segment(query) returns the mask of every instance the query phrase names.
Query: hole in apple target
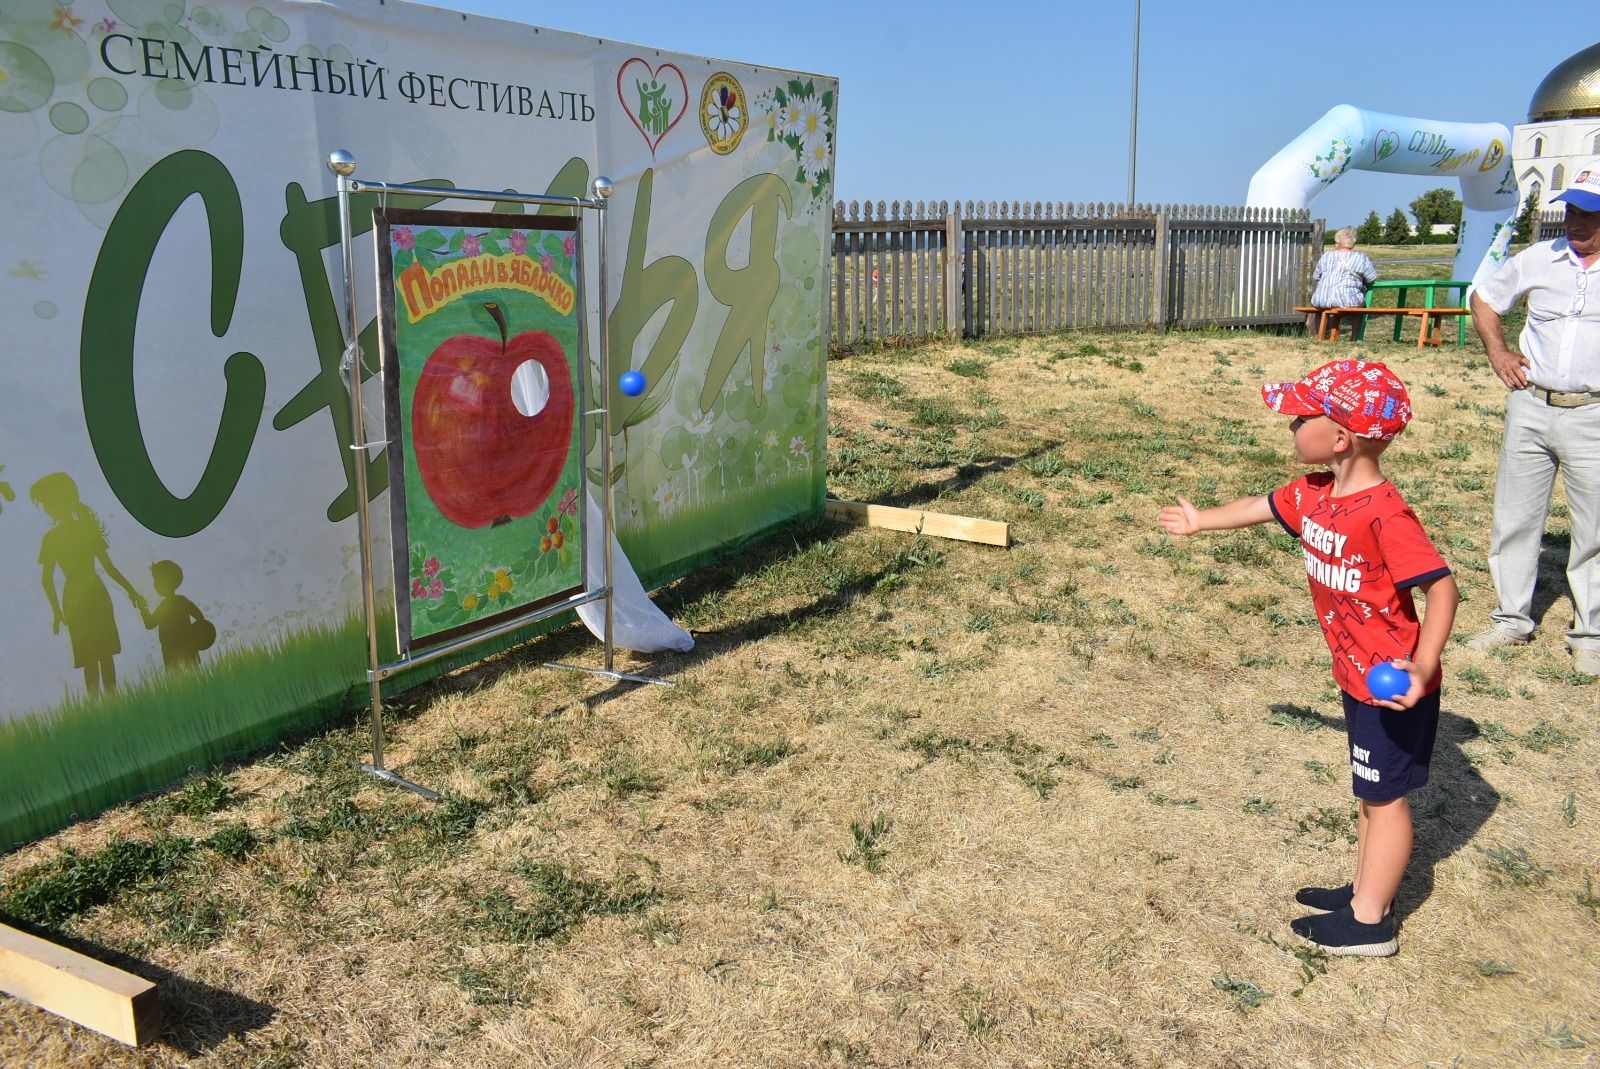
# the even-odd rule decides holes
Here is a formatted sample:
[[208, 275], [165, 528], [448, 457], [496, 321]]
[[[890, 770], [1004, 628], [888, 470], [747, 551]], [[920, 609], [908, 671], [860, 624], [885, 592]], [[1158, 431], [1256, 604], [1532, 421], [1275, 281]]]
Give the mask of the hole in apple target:
[[512, 376], [511, 385], [512, 401], [519, 414], [525, 417], [535, 416], [545, 408], [550, 396], [550, 381], [544, 368], [535, 360], [527, 360], [520, 364]]

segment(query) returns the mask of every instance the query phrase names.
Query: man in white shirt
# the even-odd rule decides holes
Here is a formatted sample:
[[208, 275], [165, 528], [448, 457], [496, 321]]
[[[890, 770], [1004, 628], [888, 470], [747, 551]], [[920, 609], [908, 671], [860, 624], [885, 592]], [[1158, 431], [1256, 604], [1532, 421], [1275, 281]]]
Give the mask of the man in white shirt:
[[[1533, 245], [1507, 262], [1471, 296], [1473, 321], [1495, 373], [1508, 389], [1503, 446], [1495, 495], [1489, 564], [1500, 605], [1491, 613], [1491, 626], [1468, 641], [1482, 651], [1529, 641], [1535, 625], [1531, 615], [1542, 536], [1557, 473], [1561, 473], [1568, 500], [1570, 539], [1567, 574], [1575, 615], [1566, 639], [1578, 671], [1600, 676], [1600, 156], [1579, 165], [1574, 181], [1552, 200], [1566, 202], [1566, 237]], [[1516, 352], [1505, 343], [1501, 317], [1523, 296], [1529, 301], [1527, 319]]]

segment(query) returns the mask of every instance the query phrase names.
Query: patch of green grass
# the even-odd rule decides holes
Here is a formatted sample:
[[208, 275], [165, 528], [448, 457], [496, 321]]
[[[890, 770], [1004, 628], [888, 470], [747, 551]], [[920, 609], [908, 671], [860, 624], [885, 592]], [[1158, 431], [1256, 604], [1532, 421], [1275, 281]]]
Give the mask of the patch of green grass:
[[1137, 776], [1112, 776], [1107, 779], [1108, 786], [1117, 791], [1133, 790], [1143, 786], [1144, 780]]
[[1047, 798], [1059, 783], [1055, 771], [1073, 764], [1071, 758], [1063, 753], [1052, 753], [1014, 731], [995, 738], [979, 741], [934, 731], [925, 731], [906, 739], [900, 748], [920, 755], [926, 765], [941, 758], [959, 760], [983, 754], [995, 754], [1005, 757], [1020, 780], [1032, 788], [1040, 798]]
[[1028, 602], [1022, 607], [1021, 612], [1024, 619], [1032, 623], [1059, 623], [1062, 617], [1061, 607], [1054, 602], [1046, 600]]
[[1331, 840], [1341, 838], [1352, 845], [1357, 841], [1355, 813], [1353, 809], [1345, 810], [1333, 807], [1317, 807], [1310, 815], [1297, 821], [1297, 829], [1304, 834], [1319, 830]]
[[990, 365], [988, 362], [973, 358], [963, 357], [954, 360], [946, 365], [946, 369], [959, 376], [971, 378], [985, 378]]
[[1306, 760], [1302, 766], [1320, 782], [1332, 783], [1339, 770], [1325, 762], [1314, 760]]
[[1600, 896], [1596, 893], [1591, 877], [1586, 874], [1584, 880], [1584, 889], [1575, 893], [1575, 900], [1579, 906], [1589, 912], [1591, 919], [1600, 921]]
[[1219, 540], [1210, 548], [1211, 557], [1220, 563], [1230, 563], [1251, 566], [1261, 566], [1270, 563], [1271, 558], [1267, 548], [1254, 534], [1230, 536]]
[[191, 949], [200, 949], [211, 945], [224, 935], [233, 912], [227, 904], [210, 894], [204, 894], [195, 900], [164, 903], [160, 911], [159, 929], [166, 943], [176, 946]]
[[201, 841], [201, 845], [232, 861], [241, 861], [256, 849], [260, 844], [260, 840], [250, 828], [241, 822], [231, 822], [224, 825], [212, 835]]
[[1135, 358], [1128, 357], [1114, 353], [1104, 356], [1104, 362], [1111, 367], [1136, 373], [1140, 373], [1145, 369], [1143, 363]]
[[451, 979], [468, 994], [472, 1003], [479, 1006], [513, 1006], [525, 1004], [527, 993], [524, 986], [526, 978], [473, 967], [461, 967], [451, 973]]
[[907, 387], [897, 379], [874, 370], [851, 371], [847, 379], [854, 393], [866, 400], [881, 401], [893, 401], [905, 396], [908, 392]]
[[1001, 1021], [991, 1007], [990, 1000], [981, 992], [969, 987], [964, 987], [957, 993], [958, 1013], [968, 1034], [976, 1040], [982, 1042], [991, 1038], [999, 1031]]
[[1494, 683], [1481, 667], [1474, 665], [1461, 670], [1456, 674], [1467, 685], [1469, 693], [1476, 695], [1482, 695], [1501, 700], [1511, 697], [1509, 690]]
[[853, 844], [849, 850], [839, 852], [839, 859], [848, 864], [858, 864], [871, 873], [879, 873], [888, 851], [879, 843], [889, 831], [890, 825], [886, 814], [880, 811], [869, 823], [852, 822], [850, 826]]
[[785, 736], [779, 735], [757, 740], [749, 740], [726, 737], [715, 738], [711, 743], [712, 765], [730, 774], [735, 774], [746, 770], [773, 767], [797, 752], [794, 743]]
[[981, 610], [974, 610], [967, 616], [962, 625], [964, 630], [975, 633], [985, 633], [993, 630], [996, 621], [992, 614]]
[[1533, 671], [1535, 676], [1543, 680], [1577, 687], [1588, 686], [1597, 682], [1600, 677], [1584, 673], [1569, 665], [1551, 664], [1535, 664]]
[[908, 407], [912, 424], [920, 427], [935, 428], [952, 427], [960, 424], [968, 417], [952, 402], [943, 396], [933, 398], [920, 398], [911, 402]]
[[1502, 844], [1491, 847], [1475, 847], [1486, 859], [1495, 875], [1517, 886], [1527, 887], [1542, 886], [1552, 873], [1532, 859], [1525, 847], [1507, 847]]
[[280, 834], [284, 838], [309, 842], [321, 842], [341, 833], [369, 836], [378, 831], [378, 822], [374, 816], [362, 810], [349, 797], [336, 797], [326, 801], [320, 811], [310, 815], [304, 814], [295, 816], [282, 827]]
[[1235, 1008], [1242, 1013], [1258, 1007], [1273, 994], [1252, 982], [1234, 978], [1225, 970], [1221, 975], [1212, 980], [1212, 987], [1229, 995], [1234, 999]]
[[1273, 800], [1256, 797], [1247, 800], [1244, 804], [1243, 808], [1245, 812], [1263, 816], [1271, 816], [1276, 814], [1276, 804]]
[[629, 914], [645, 910], [659, 903], [663, 897], [654, 885], [643, 883], [635, 875], [623, 873], [606, 880], [587, 877], [555, 861], [531, 861], [517, 867], [528, 889], [527, 903], [520, 905], [507, 891], [495, 890], [476, 898], [476, 913], [468, 920], [471, 925], [489, 930], [506, 941], [525, 944], [551, 940], [562, 943], [590, 917]]
[[608, 757], [595, 774], [594, 778], [605, 787], [609, 798], [614, 801], [624, 800], [634, 795], [653, 795], [661, 790], [663, 781], [660, 775], [643, 764], [635, 755], [625, 752], [617, 752]]
[[208, 815], [231, 805], [235, 799], [236, 790], [223, 775], [214, 773], [190, 782], [150, 803], [147, 810], [154, 816], [183, 815], [197, 817]]
[[1589, 1038], [1572, 1031], [1568, 1021], [1555, 1024], [1547, 1022], [1544, 1027], [1542, 1039], [1545, 1045], [1562, 1050], [1575, 1050], [1587, 1048], [1590, 1044]]
[[1529, 750], [1540, 754], [1553, 749], [1560, 750], [1569, 748], [1574, 741], [1574, 737], [1546, 719], [1541, 719], [1522, 736], [1522, 743]]
[[1058, 450], [1050, 449], [1036, 456], [1031, 456], [1022, 460], [1019, 465], [1022, 469], [1030, 474], [1043, 478], [1052, 478], [1061, 474], [1067, 467]]
[[1294, 704], [1280, 704], [1272, 707], [1266, 721], [1275, 726], [1286, 727], [1302, 733], [1310, 733], [1318, 730], [1323, 726], [1320, 720], [1310, 708]]
[[425, 825], [429, 840], [437, 845], [443, 845], [463, 842], [471, 836], [479, 820], [489, 809], [488, 803], [454, 794], [448, 794], [428, 811]]
[[1030, 509], [1037, 510], [1042, 509], [1046, 503], [1046, 499], [1044, 493], [1036, 488], [1030, 487], [1019, 487], [1011, 491], [1011, 496], [1016, 500]]
[[114, 838], [104, 847], [84, 856], [68, 849], [56, 857], [23, 870], [8, 881], [0, 901], [0, 912], [14, 919], [55, 929], [88, 909], [111, 902], [127, 890], [154, 885], [187, 864], [197, 844], [187, 837], [162, 835], [147, 841]]

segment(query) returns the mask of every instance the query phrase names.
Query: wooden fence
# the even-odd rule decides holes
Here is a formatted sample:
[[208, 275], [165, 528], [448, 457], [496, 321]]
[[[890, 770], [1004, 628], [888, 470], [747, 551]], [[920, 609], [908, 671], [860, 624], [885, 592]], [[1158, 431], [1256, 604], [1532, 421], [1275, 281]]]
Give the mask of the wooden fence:
[[834, 206], [832, 261], [832, 342], [842, 347], [887, 338], [919, 339], [935, 334], [978, 336], [1080, 328], [1161, 330], [1205, 325], [1254, 326], [1301, 322], [1293, 308], [1308, 295], [1310, 272], [1322, 250], [1323, 222], [1302, 211], [1207, 206], [1011, 203], [883, 202]]

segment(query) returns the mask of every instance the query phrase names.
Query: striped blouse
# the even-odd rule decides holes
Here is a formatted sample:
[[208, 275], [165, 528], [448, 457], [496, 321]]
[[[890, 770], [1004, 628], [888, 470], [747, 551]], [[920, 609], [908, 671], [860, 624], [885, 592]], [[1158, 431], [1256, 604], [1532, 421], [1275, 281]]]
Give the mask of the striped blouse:
[[1323, 253], [1314, 270], [1313, 279], [1315, 284], [1309, 304], [1318, 308], [1355, 307], [1364, 305], [1367, 285], [1379, 278], [1377, 268], [1367, 255], [1353, 250], [1336, 250]]

